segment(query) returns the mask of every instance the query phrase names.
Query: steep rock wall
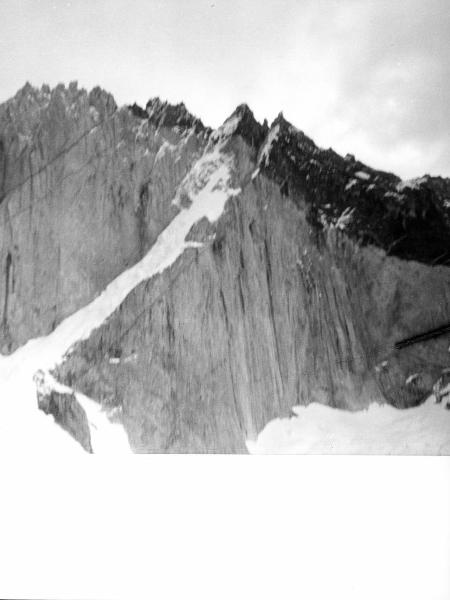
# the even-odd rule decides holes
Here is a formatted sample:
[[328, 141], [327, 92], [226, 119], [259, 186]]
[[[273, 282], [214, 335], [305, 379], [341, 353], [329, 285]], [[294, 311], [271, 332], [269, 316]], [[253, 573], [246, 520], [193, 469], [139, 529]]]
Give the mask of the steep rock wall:
[[[443, 367], [448, 363], [448, 339], [436, 340], [419, 349], [394, 350], [394, 341], [428, 324], [432, 325], [447, 317], [450, 306], [450, 276], [449, 269], [400, 260], [372, 246], [360, 247], [336, 227], [319, 232], [309, 223], [305, 198], [282, 194], [278, 185], [263, 175], [251, 176], [255, 166], [255, 151], [238, 137], [229, 143], [235, 157], [241, 194], [229, 201], [225, 213], [214, 228], [215, 238], [200, 249], [187, 251], [169, 271], [135, 288], [112, 317], [74, 350], [58, 371], [58, 378], [110, 407], [118, 406], [133, 449], [142, 452], [243, 452], [246, 439], [253, 439], [271, 418], [290, 415], [291, 406], [316, 401], [340, 408], [359, 409], [373, 402], [389, 402], [400, 407], [415, 405], [425, 398]], [[192, 233], [191, 238], [205, 242], [212, 231], [205, 224]], [[412, 385], [405, 384], [411, 373], [420, 373]]]
[[45, 86], [40, 91], [27, 85], [11, 100], [0, 107], [0, 308], [0, 352], [8, 353], [32, 337], [48, 333], [64, 318], [88, 302], [124, 269], [140, 259], [178, 210], [171, 203], [176, 188], [204, 144], [203, 133], [192, 130], [156, 128], [147, 120], [137, 117], [128, 108], [118, 109], [112, 97], [97, 87], [88, 94], [74, 83], [67, 88], [61, 85], [52, 90]]

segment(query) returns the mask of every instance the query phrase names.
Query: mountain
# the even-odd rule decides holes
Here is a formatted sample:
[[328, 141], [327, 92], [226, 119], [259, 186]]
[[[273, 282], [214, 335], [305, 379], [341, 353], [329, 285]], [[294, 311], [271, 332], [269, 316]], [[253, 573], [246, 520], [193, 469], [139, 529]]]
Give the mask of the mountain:
[[[142, 106], [118, 107], [110, 94], [97, 87], [88, 93], [75, 84], [37, 89], [28, 84], [0, 108], [0, 351], [0, 383], [4, 428], [15, 418], [18, 428], [9, 428], [8, 443], [21, 446], [28, 435], [38, 444], [61, 432], [53, 419], [88, 452], [129, 448], [136, 452], [246, 452], [273, 418], [290, 423], [294, 406], [321, 406], [334, 414], [373, 414], [373, 406], [390, 404], [398, 415], [422, 415], [418, 409], [429, 411], [440, 430], [422, 438], [421, 452], [450, 452], [450, 411], [445, 411], [449, 334], [397, 349], [398, 340], [450, 323], [450, 179], [427, 176], [404, 182], [394, 175], [368, 167], [350, 155], [341, 157], [331, 149], [323, 149], [279, 115], [271, 125], [257, 123], [249, 107], [241, 104], [217, 131], [209, 129], [182, 104], [172, 105], [155, 98]], [[384, 452], [381, 439], [374, 450]], [[429, 400], [433, 390], [440, 403]]]

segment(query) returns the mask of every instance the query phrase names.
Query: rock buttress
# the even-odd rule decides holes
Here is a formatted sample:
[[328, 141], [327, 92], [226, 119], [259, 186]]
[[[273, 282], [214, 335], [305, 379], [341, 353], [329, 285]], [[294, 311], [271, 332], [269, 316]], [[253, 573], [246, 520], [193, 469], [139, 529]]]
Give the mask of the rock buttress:
[[177, 187], [205, 142], [203, 134], [191, 130], [173, 131], [161, 126], [157, 132], [153, 124], [136, 116], [126, 108], [118, 109], [111, 96], [97, 87], [89, 93], [72, 83], [67, 88], [61, 84], [51, 91], [47, 86], [37, 89], [27, 85], [12, 99], [0, 106], [0, 266], [14, 274], [14, 278], [0, 277], [0, 300], [2, 308], [0, 331], [0, 353], [9, 353], [30, 338], [49, 333], [63, 319], [93, 299], [114, 278], [141, 258], [178, 211], [171, 203]]
[[[188, 250], [171, 269], [137, 287], [105, 324], [79, 345], [57, 372], [59, 378], [106, 405], [122, 407], [123, 422], [135, 452], [242, 452], [247, 439], [253, 439], [270, 419], [289, 415], [292, 405], [315, 401], [355, 411], [373, 402], [388, 402], [401, 408], [422, 402], [440, 370], [446, 365], [448, 340], [436, 340], [426, 348], [395, 352], [394, 341], [425, 323], [440, 321], [450, 308], [450, 272], [444, 267], [433, 267], [388, 256], [379, 248], [360, 246], [335, 227], [319, 237], [308, 218], [304, 196], [287, 197], [277, 184], [264, 176], [251, 178], [252, 153], [242, 141], [234, 141], [234, 150], [239, 156], [242, 193], [231, 200], [215, 228], [214, 240], [197, 250]], [[420, 382], [415, 387], [405, 384], [409, 374], [420, 371]]]

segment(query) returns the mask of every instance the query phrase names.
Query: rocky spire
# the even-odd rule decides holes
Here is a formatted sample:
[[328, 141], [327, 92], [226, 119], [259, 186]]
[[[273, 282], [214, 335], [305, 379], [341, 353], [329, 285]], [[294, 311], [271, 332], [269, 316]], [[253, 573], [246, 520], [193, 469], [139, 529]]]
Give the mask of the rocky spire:
[[158, 96], [149, 100], [146, 105], [146, 110], [149, 121], [157, 127], [179, 127], [182, 129], [187, 129], [194, 128], [196, 132], [203, 131], [205, 127], [200, 119], [191, 114], [187, 109], [184, 103], [172, 104], [166, 101], [162, 101]]
[[256, 120], [253, 113], [246, 103], [241, 103], [231, 115], [230, 119], [235, 115], [238, 119], [238, 123], [235, 130], [236, 134], [241, 136], [251, 147], [258, 149], [268, 132], [267, 122], [262, 125]]

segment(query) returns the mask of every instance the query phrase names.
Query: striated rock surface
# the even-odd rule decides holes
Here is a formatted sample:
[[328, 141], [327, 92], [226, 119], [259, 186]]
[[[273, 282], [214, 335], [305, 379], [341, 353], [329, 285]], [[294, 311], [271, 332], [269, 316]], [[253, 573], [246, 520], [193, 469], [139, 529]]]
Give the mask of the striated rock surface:
[[176, 188], [205, 142], [201, 135], [159, 127], [158, 132], [149, 120], [143, 121], [126, 108], [118, 109], [111, 95], [98, 88], [88, 93], [73, 83], [66, 88], [61, 85], [52, 90], [45, 86], [38, 90], [27, 85], [0, 108], [0, 263], [2, 267], [0, 281], [0, 352], [8, 353], [31, 337], [48, 333], [63, 319], [91, 300], [113, 279], [126, 268], [140, 259], [177, 212], [170, 203]]
[[[213, 224], [205, 218], [194, 225], [186, 238], [192, 243], [170, 267], [136, 286], [108, 319], [74, 348], [54, 372], [58, 380], [118, 413], [134, 452], [242, 452], [271, 419], [290, 415], [292, 405], [318, 402], [342, 409], [357, 410], [377, 401], [404, 408], [423, 403], [449, 362], [449, 335], [397, 351], [395, 341], [450, 322], [450, 179], [426, 177], [403, 183], [394, 175], [370, 169], [348, 154], [344, 159], [331, 150], [322, 150], [280, 115], [271, 126], [257, 123], [247, 105], [240, 105], [218, 130], [211, 132], [182, 105], [172, 106], [153, 98], [146, 106], [117, 109], [111, 97], [99, 90], [88, 94], [71, 86], [50, 92], [28, 90], [0, 108], [2, 137], [7, 163], [1, 212], [3, 277], [0, 284], [3, 313], [1, 335], [4, 353], [33, 336], [49, 332], [60, 320], [90, 300], [117, 275], [143, 257], [170, 221], [192, 203], [191, 192], [181, 184], [203, 152], [222, 151], [233, 160], [233, 186], [241, 191], [229, 199], [219, 220]], [[45, 160], [33, 150], [34, 170], [22, 158], [25, 178], [32, 173], [33, 185], [14, 174], [11, 161], [19, 155], [11, 116], [23, 111], [32, 124], [40, 121], [20, 96], [38, 95], [39, 115], [65, 98], [55, 133], [65, 127], [75, 146], [54, 160], [65, 140], [43, 143]], [[95, 131], [76, 143], [78, 123], [70, 111], [76, 94], [84, 129], [92, 125]], [[48, 135], [47, 126], [31, 134], [32, 141]], [[21, 206], [25, 210], [21, 219], [9, 216]], [[206, 183], [208, 172], [197, 181], [200, 190]], [[31, 153], [29, 142], [24, 142], [23, 157]], [[36, 190], [50, 198], [41, 202]]]

